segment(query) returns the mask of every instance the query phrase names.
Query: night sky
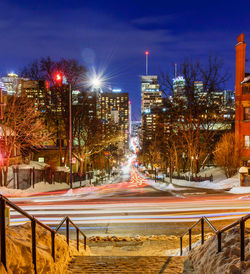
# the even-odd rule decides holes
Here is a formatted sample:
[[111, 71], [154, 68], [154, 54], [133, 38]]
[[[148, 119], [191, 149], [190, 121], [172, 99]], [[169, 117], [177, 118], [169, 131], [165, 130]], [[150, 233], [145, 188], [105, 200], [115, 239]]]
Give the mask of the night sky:
[[[206, 59], [208, 55], [217, 55], [223, 58], [225, 65], [231, 76], [226, 88], [234, 89], [234, 47], [236, 43], [236, 35], [245, 32], [245, 40], [248, 44], [247, 49], [247, 58], [250, 59], [250, 1], [245, 0], [231, 1], [212, 1], [202, 0], [198, 1], [136, 0], [121, 1], [117, 0], [84, 0], [80, 1], [54, 0], [30, 1], [13, 0], [0, 2], [0, 33], [1, 37], [0, 50], [0, 70], [2, 75], [13, 71], [18, 73], [22, 67], [36, 58], [48, 56], [58, 59], [62, 57], [69, 58], [75, 58], [88, 67], [95, 66], [97, 71], [105, 70], [108, 83], [114, 88], [119, 88], [130, 93], [133, 111], [132, 120], [139, 119], [140, 107], [140, 80], [139, 76], [145, 73], [145, 50], [150, 50], [149, 63], [149, 74], [157, 74], [161, 71], [167, 71], [172, 63], [178, 63], [186, 57], [198, 58], [202, 61]], [[250, 61], [246, 66], [250, 72]]]

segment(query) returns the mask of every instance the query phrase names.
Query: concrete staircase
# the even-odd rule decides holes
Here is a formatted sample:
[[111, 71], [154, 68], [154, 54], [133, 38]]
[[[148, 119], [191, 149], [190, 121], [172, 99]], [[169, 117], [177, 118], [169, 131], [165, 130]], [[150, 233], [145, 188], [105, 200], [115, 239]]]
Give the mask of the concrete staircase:
[[182, 273], [189, 274], [194, 273], [192, 266], [189, 261], [186, 260], [186, 257], [175, 256], [171, 257], [165, 256], [77, 256], [79, 257], [74, 257], [70, 264], [69, 263], [68, 273], [108, 273], [153, 273], [172, 273], [170, 274], [178, 273]]

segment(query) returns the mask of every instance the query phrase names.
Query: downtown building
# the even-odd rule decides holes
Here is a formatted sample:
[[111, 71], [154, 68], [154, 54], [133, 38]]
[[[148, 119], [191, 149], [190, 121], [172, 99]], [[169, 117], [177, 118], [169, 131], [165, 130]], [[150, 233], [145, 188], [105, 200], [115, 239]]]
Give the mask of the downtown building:
[[[1, 118], [3, 114], [4, 103], [5, 105], [8, 99], [8, 98], [15, 95], [16, 96], [26, 95], [30, 99], [34, 100], [34, 103], [37, 109], [41, 110], [41, 112], [45, 112], [45, 100], [44, 91], [47, 85], [45, 81], [39, 81], [31, 80], [27, 78], [20, 77], [14, 73], [8, 73], [7, 76], [0, 77], [1, 101]], [[10, 160], [10, 164], [18, 164], [22, 162], [21, 152], [15, 148]]]
[[119, 89], [114, 89], [108, 92], [103, 92], [100, 99], [101, 99], [100, 106], [101, 104], [100, 113], [101, 119], [103, 124], [104, 134], [107, 134], [105, 125], [113, 125], [117, 127], [121, 134], [123, 139], [118, 145], [119, 153], [121, 155], [127, 152], [129, 147], [129, 143], [131, 123], [131, 103], [129, 100], [129, 96], [127, 92], [123, 92]]
[[157, 120], [159, 109], [161, 109], [163, 102], [162, 92], [160, 90], [160, 86], [158, 82], [158, 75], [142, 75], [141, 78], [141, 140], [141, 144], [144, 145], [153, 140], [155, 133]]
[[235, 133], [236, 143], [238, 146], [240, 154], [241, 165], [246, 168], [241, 169], [242, 176], [241, 185], [250, 185], [250, 73], [245, 73], [245, 61], [246, 63], [245, 52], [246, 44], [244, 40], [244, 34], [240, 34], [237, 38], [237, 43], [235, 47], [236, 51], [236, 59], [235, 90]]

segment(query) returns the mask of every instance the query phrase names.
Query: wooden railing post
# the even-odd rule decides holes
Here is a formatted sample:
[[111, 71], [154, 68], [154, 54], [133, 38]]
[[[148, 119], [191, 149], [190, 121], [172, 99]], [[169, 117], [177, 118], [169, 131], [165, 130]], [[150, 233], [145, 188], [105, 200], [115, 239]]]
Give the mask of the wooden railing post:
[[55, 232], [53, 231], [51, 231], [51, 254], [54, 261], [55, 263]]
[[79, 229], [76, 229], [76, 235], [77, 247], [78, 252], [79, 250]]
[[189, 251], [191, 251], [192, 246], [191, 235], [192, 237], [191, 233], [191, 229], [189, 229]]
[[202, 216], [201, 221], [201, 244], [204, 244], [204, 220]]
[[218, 246], [218, 252], [221, 252], [221, 232], [218, 232], [217, 236]]
[[67, 217], [66, 222], [66, 237], [67, 243], [69, 246], [69, 220]]
[[6, 205], [5, 201], [1, 195], [0, 198], [0, 223], [1, 245], [1, 262], [4, 266], [7, 272], [6, 255], [6, 235], [5, 218], [5, 205]]
[[32, 238], [32, 259], [34, 267], [34, 270], [35, 274], [37, 273], [36, 257], [36, 220], [33, 218], [31, 221]]
[[182, 256], [182, 237], [180, 237], [180, 256]]
[[240, 223], [240, 249], [241, 261], [244, 261], [245, 259], [245, 222], [243, 219]]

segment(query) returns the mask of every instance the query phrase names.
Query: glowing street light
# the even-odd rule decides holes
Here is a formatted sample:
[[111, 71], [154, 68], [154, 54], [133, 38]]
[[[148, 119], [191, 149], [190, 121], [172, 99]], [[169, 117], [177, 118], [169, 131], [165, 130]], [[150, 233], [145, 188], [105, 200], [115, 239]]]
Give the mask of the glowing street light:
[[93, 91], [97, 91], [97, 90], [101, 91], [101, 89], [105, 86], [107, 78], [104, 75], [104, 70], [99, 71], [99, 72], [94, 68], [92, 68], [87, 77], [86, 82], [86, 87], [91, 89]]
[[90, 84], [92, 88], [97, 89], [101, 88], [102, 84], [102, 79], [96, 76], [90, 79]]

